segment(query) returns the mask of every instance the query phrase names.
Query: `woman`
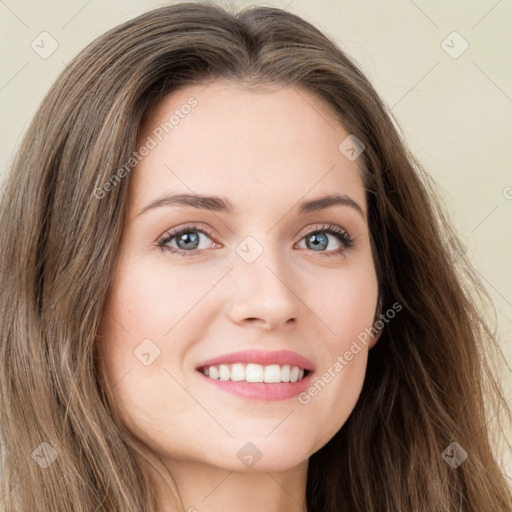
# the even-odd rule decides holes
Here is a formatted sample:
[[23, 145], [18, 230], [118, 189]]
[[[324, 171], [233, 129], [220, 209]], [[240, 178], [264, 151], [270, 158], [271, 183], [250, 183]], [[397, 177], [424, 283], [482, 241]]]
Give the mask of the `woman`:
[[365, 76], [339, 48], [305, 20], [277, 8], [253, 7], [234, 14], [214, 5], [185, 3], [156, 9], [109, 31], [86, 48], [68, 67], [47, 95], [26, 134], [4, 188], [1, 213], [1, 378], [2, 494], [4, 511], [119, 511], [236, 510], [299, 511], [510, 511], [512, 499], [508, 483], [495, 455], [490, 426], [497, 408], [486, 412], [484, 400], [509, 412], [491, 365], [496, 341], [478, 311], [476, 290], [486, 297], [464, 255], [453, 250], [457, 240], [425, 174], [400, 138], [390, 115]]

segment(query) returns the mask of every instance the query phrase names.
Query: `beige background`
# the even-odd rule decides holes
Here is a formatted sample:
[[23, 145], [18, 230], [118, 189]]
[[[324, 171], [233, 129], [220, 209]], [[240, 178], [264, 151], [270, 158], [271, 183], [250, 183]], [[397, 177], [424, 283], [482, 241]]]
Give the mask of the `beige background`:
[[[497, 326], [506, 359], [512, 364], [512, 149], [512, 2], [508, 0], [461, 0], [455, 1], [427, 0], [282, 0], [264, 2], [237, 2], [244, 5], [260, 4], [284, 7], [304, 17], [336, 40], [362, 67], [396, 117], [410, 146], [437, 182], [466, 246], [495, 302], [497, 313]], [[4, 175], [20, 137], [42, 98], [64, 66], [88, 43], [106, 30], [162, 3], [150, 0], [104, 1], [99, 0], [47, 1], [0, 0], [0, 109], [2, 116], [0, 131], [0, 178]], [[37, 44], [44, 30], [58, 42], [58, 48], [49, 58], [43, 58], [30, 47], [33, 40]], [[512, 382], [509, 371], [505, 368], [504, 382], [508, 398], [512, 400]], [[505, 467], [512, 476], [512, 457], [507, 455]], [[470, 46], [459, 55], [466, 43]]]

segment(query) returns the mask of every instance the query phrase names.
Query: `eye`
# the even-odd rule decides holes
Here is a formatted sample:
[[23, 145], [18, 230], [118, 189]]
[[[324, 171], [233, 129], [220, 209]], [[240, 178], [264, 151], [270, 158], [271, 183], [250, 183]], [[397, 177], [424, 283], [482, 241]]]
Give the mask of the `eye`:
[[194, 225], [186, 226], [173, 230], [165, 234], [161, 240], [157, 242], [157, 246], [172, 253], [178, 253], [183, 256], [193, 255], [202, 250], [208, 248], [208, 244], [202, 247], [200, 247], [201, 238], [208, 238], [212, 235], [208, 230], [200, 229]]
[[[167, 233], [157, 242], [157, 246], [166, 251], [177, 254], [180, 256], [192, 256], [212, 246], [204, 239], [209, 239], [213, 236], [211, 231], [205, 228], [200, 229], [195, 225], [188, 225], [183, 227], [171, 230]], [[339, 255], [354, 246], [354, 241], [346, 231], [338, 226], [332, 225], [321, 225], [301, 238], [300, 243], [304, 242], [307, 249], [320, 253], [323, 256], [328, 256]], [[340, 247], [325, 251], [330, 245], [330, 236], [338, 241]], [[220, 246], [215, 241], [214, 246]], [[205, 244], [201, 247], [202, 240]]]
[[[301, 243], [304, 241], [306, 248], [310, 249], [314, 252], [319, 252], [323, 256], [329, 257], [335, 255], [339, 255], [343, 253], [354, 246], [354, 240], [348, 233], [348, 232], [338, 226], [332, 225], [322, 225], [322, 226], [310, 232], [301, 239]], [[329, 236], [337, 239], [341, 247], [326, 251], [329, 246]]]

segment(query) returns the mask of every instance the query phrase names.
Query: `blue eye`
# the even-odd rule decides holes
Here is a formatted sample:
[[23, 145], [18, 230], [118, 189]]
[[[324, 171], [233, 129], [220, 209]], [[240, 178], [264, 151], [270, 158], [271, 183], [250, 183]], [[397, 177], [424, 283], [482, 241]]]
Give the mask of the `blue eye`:
[[[345, 249], [349, 249], [354, 246], [354, 241], [344, 229], [331, 225], [326, 225], [307, 234], [301, 241], [305, 239], [306, 247], [311, 249], [315, 252], [322, 252], [322, 256], [330, 256], [343, 253]], [[342, 248], [323, 252], [328, 247], [329, 243], [328, 235], [335, 237], [342, 244]]]
[[[192, 255], [201, 250], [208, 247], [204, 247], [200, 249], [198, 247], [202, 235], [209, 238], [211, 234], [193, 225], [191, 226], [186, 226], [170, 232], [165, 235], [157, 244], [162, 250], [166, 250], [172, 253], [180, 253], [180, 255], [187, 256]], [[169, 245], [175, 240], [176, 238], [175, 247]]]
[[[353, 247], [354, 241], [344, 229], [334, 225], [324, 225], [306, 234], [301, 238], [300, 242], [305, 241], [307, 248], [324, 256], [330, 256], [339, 255], [345, 252], [345, 250]], [[182, 256], [192, 256], [211, 246], [211, 244], [206, 243], [204, 247], [200, 247], [201, 238], [212, 238], [212, 233], [207, 230], [200, 229], [195, 225], [188, 225], [166, 233], [162, 239], [157, 242], [157, 246], [166, 251]], [[341, 247], [333, 250], [325, 250], [329, 245], [329, 235], [335, 238], [341, 243]]]

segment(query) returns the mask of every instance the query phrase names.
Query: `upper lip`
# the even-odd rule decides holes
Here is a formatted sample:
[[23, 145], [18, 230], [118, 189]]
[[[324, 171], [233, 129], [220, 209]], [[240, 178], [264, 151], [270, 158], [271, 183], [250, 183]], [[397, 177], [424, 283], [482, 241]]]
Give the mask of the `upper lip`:
[[196, 370], [206, 367], [223, 364], [244, 363], [252, 363], [259, 364], [264, 366], [274, 364], [296, 366], [305, 370], [314, 371], [314, 364], [307, 358], [289, 350], [270, 351], [254, 350], [246, 350], [222, 355], [205, 361], [196, 367]]

